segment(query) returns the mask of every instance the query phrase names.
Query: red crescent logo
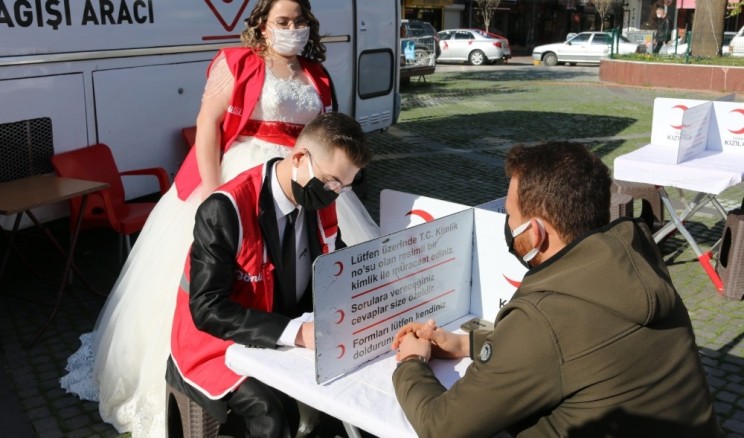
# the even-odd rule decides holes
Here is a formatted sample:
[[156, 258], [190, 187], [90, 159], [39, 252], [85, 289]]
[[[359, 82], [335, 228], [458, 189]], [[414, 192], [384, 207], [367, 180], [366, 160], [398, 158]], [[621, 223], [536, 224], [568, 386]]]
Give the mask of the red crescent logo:
[[341, 352], [337, 357], [337, 359], [338, 359], [342, 358], [345, 354], [346, 349], [345, 349], [344, 345], [340, 344], [336, 347], [338, 348], [342, 351]]
[[[744, 134], [744, 127], [740, 128], [742, 129], [737, 130], [733, 130], [729, 129], [730, 132], [734, 134], [739, 135]], [[734, 113], [738, 113], [742, 115], [744, 115], [744, 109], [735, 109], [730, 112]]]
[[521, 285], [521, 281], [518, 281], [511, 279], [504, 274], [502, 274], [502, 275], [507, 282], [514, 287], [517, 288]]
[[433, 216], [427, 212], [423, 210], [414, 209], [405, 214], [407, 216], [411, 215], [418, 216], [424, 220], [426, 222], [430, 222], [434, 220]]
[[340, 310], [336, 310], [336, 312], [339, 316], [339, 318], [336, 322], [336, 324], [340, 324], [344, 319], [345, 315], [344, 311], [339, 309]]
[[333, 275], [337, 277], [343, 272], [344, 268], [344, 266], [342, 262], [338, 261], [334, 263], [338, 268], [338, 272]]
[[[688, 107], [680, 104], [681, 105], [676, 105], [671, 108], [673, 109], [681, 109], [683, 113], [688, 109]], [[680, 125], [672, 125], [670, 124], [671, 127], [675, 129], [680, 130], [684, 127], [684, 125], [680, 123]]]
[[227, 32], [231, 32], [235, 27], [240, 19], [250, 0], [243, 0], [241, 5], [237, 4], [229, 9], [235, 10], [237, 7], [237, 10], [234, 17], [230, 18], [230, 23], [227, 22], [222, 12], [218, 11], [214, 3], [221, 4], [229, 4], [233, 3], [233, 0], [210, 0], [205, 0], [205, 2], [209, 7], [222, 26]]

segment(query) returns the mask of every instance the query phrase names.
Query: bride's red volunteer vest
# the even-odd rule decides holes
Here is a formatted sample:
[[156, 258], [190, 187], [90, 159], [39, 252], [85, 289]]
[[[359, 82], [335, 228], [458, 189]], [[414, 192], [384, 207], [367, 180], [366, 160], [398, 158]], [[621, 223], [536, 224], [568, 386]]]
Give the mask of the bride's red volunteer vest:
[[[258, 220], [259, 195], [265, 174], [265, 164], [247, 171], [219, 188], [217, 192], [225, 194], [233, 200], [240, 220], [242, 235], [236, 259], [237, 268], [241, 275], [233, 281], [231, 300], [245, 307], [271, 312], [273, 308], [274, 284], [273, 274], [274, 266], [267, 256]], [[171, 355], [183, 379], [210, 399], [220, 399], [239, 386], [247, 378], [231, 371], [225, 364], [225, 352], [235, 341], [220, 339], [200, 330], [194, 325], [189, 306], [190, 258], [187, 259], [178, 292], [171, 337]], [[335, 221], [335, 204], [318, 211], [318, 238], [324, 254], [334, 250], [338, 228], [336, 222], [328, 224], [329, 217]]]
[[[265, 78], [265, 61], [249, 48], [229, 48], [221, 50], [235, 79], [233, 94], [222, 125], [222, 137], [221, 154], [225, 153], [239, 135], [252, 135], [258, 138], [292, 148], [303, 125], [296, 125], [273, 122], [252, 121], [250, 118], [262, 91]], [[321, 99], [324, 113], [333, 109], [333, 96], [331, 80], [320, 63], [303, 58], [298, 57], [302, 68], [315, 87]], [[179, 198], [185, 200], [201, 182], [194, 148], [192, 147], [174, 180]], [[212, 62], [219, 58], [219, 53]], [[207, 71], [211, 70], [211, 64]]]

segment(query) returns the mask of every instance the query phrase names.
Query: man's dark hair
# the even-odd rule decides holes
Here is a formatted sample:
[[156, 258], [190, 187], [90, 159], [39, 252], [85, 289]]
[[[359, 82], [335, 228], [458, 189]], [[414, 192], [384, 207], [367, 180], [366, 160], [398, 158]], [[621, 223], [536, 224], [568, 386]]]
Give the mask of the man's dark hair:
[[566, 243], [570, 242], [585, 233], [608, 223], [610, 215], [610, 193], [611, 179], [608, 167], [583, 144], [577, 143], [552, 141], [533, 146], [517, 145], [511, 149], [506, 158], [505, 168], [507, 176], [518, 180], [518, 207], [522, 216], [545, 219], [553, 225]]
[[372, 153], [368, 145], [365, 134], [360, 125], [354, 118], [339, 112], [329, 112], [317, 116], [304, 127], [297, 140], [298, 144], [304, 141], [311, 141], [325, 153], [330, 152], [331, 147], [343, 150], [353, 165], [361, 169], [365, 167], [372, 159]]

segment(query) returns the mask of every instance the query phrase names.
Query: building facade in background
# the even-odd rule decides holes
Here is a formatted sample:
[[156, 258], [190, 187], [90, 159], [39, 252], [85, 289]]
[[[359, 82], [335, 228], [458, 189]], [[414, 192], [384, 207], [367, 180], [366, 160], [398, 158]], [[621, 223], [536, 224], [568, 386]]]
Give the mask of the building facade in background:
[[[505, 36], [510, 40], [511, 45], [528, 49], [540, 44], [564, 40], [568, 34], [592, 30], [620, 28], [625, 35], [635, 40], [648, 39], [656, 27], [655, 9], [660, 6], [667, 10], [667, 16], [675, 23], [680, 35], [691, 28], [697, 0], [614, 0], [607, 14], [601, 18], [592, 0], [502, 0], [491, 19], [489, 31]], [[483, 21], [477, 12], [477, 0], [401, 0], [401, 9], [403, 18], [423, 20], [429, 22], [438, 30], [463, 27], [470, 28], [484, 28]], [[744, 23], [740, 17], [726, 18], [725, 31], [737, 31]]]

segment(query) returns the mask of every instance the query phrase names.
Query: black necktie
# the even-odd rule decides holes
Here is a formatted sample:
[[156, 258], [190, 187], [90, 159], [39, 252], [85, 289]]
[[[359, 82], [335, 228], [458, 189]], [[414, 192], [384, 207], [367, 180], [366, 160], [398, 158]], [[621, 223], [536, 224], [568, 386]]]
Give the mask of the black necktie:
[[293, 312], [296, 305], [296, 252], [295, 221], [299, 210], [295, 209], [286, 216], [286, 221], [282, 246], [282, 262], [283, 276], [285, 280], [284, 302], [286, 311]]

